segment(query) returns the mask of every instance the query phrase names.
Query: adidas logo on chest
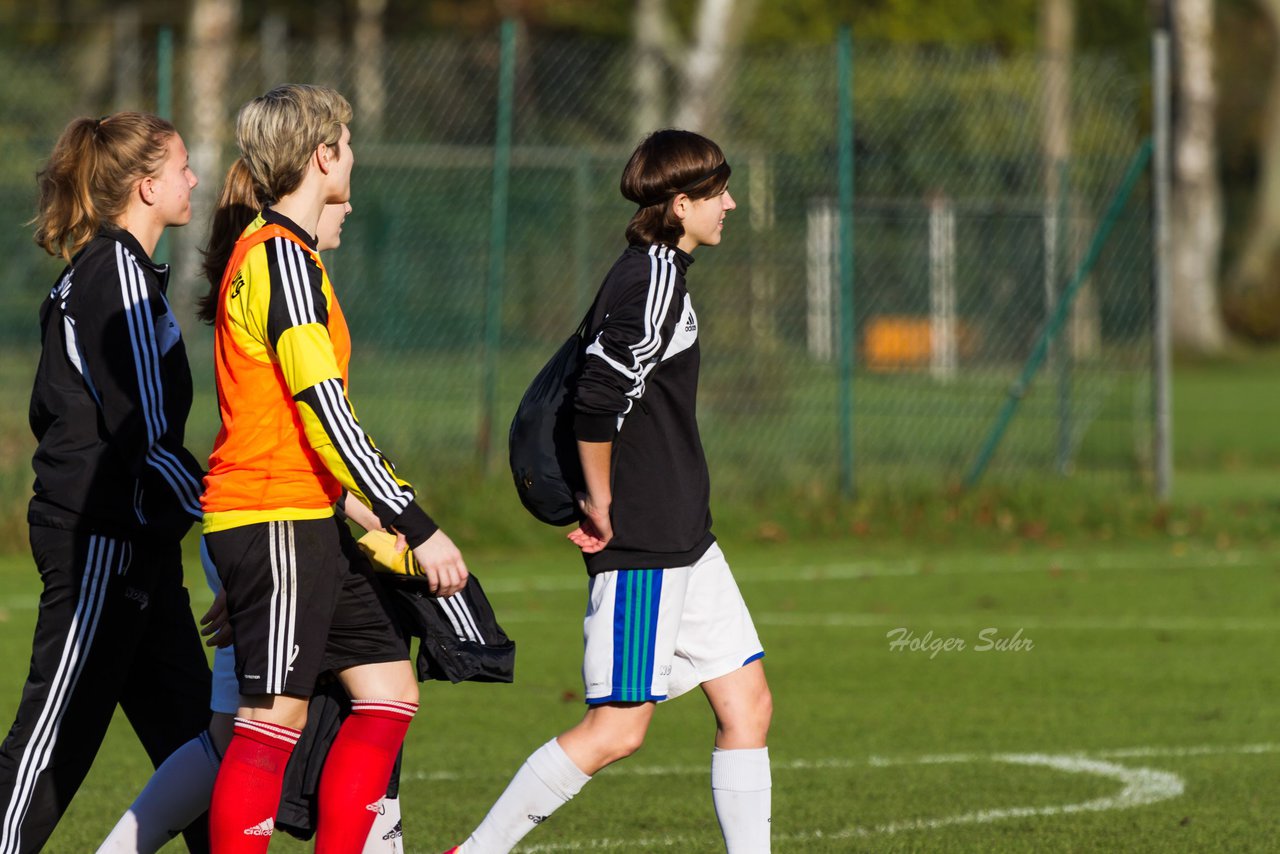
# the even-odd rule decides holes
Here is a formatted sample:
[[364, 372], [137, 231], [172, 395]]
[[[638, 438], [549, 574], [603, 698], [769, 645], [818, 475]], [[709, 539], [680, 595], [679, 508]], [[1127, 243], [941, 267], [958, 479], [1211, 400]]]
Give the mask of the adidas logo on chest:
[[662, 355], [663, 361], [691, 348], [696, 343], [698, 336], [698, 325], [697, 316], [690, 301], [688, 294], [684, 295], [681, 319], [676, 322], [670, 342]]

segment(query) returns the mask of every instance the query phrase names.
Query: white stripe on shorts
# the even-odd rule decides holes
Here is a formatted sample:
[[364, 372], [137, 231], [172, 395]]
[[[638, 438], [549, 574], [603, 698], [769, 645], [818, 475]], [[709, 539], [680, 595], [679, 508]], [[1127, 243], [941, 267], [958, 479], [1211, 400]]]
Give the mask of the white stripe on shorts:
[[266, 694], [283, 694], [292, 658], [295, 637], [297, 596], [297, 580], [294, 526], [292, 521], [269, 522], [269, 547], [273, 586], [269, 615]]

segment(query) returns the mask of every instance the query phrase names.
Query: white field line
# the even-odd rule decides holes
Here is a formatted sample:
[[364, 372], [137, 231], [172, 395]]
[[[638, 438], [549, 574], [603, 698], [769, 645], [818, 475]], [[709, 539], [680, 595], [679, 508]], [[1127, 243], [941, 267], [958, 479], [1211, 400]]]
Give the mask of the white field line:
[[[772, 772], [812, 771], [950, 764], [964, 764], [988, 761], [1011, 761], [1004, 758], [1023, 754], [995, 754], [958, 753], [954, 754], [935, 754], [912, 757], [889, 757], [874, 755], [861, 759], [839, 758], [776, 760], [771, 763]], [[1280, 753], [1280, 743], [1256, 743], [1243, 745], [1205, 745], [1186, 747], [1163, 747], [1155, 746], [1089, 751], [1073, 751], [1054, 755], [1079, 759], [1172, 758], [1224, 755], [1254, 755]], [[693, 765], [632, 765], [622, 763], [610, 767], [599, 773], [609, 776], [661, 777], [666, 776], [709, 776], [709, 764]], [[492, 777], [489, 773], [419, 770], [402, 774], [402, 780], [445, 782]]]
[[[991, 555], [983, 565], [977, 565], [970, 560], [950, 565], [945, 559], [941, 561], [919, 559], [856, 561], [799, 566], [780, 572], [758, 574], [748, 571], [735, 573], [739, 585], [831, 581], [848, 581], [879, 577], [927, 577], [940, 575], [1031, 574], [1069, 573], [1095, 571], [1117, 572], [1124, 571], [1190, 570], [1195, 571], [1280, 566], [1280, 556], [1272, 557], [1258, 553], [1224, 552], [1216, 555], [1175, 556], [1127, 555], [1120, 553], [1099, 553], [1019, 555]], [[575, 571], [576, 565], [564, 575], [496, 579], [484, 582], [486, 592], [493, 593], [548, 592], [586, 590], [586, 578]]]
[[[1227, 551], [1217, 554], [1200, 554], [1183, 556], [1092, 552], [1025, 555], [998, 554], [987, 556], [985, 565], [976, 565], [969, 559], [952, 565], [948, 559], [936, 560], [914, 559], [853, 561], [798, 566], [781, 572], [763, 574], [741, 571], [736, 579], [740, 585], [833, 581], [850, 581], [881, 577], [928, 577], [937, 575], [1040, 574], [1098, 571], [1114, 572], [1129, 571], [1141, 572], [1162, 570], [1197, 571], [1280, 566], [1280, 555], [1274, 557], [1258, 552]], [[587, 583], [578, 563], [570, 555], [563, 575], [499, 578], [484, 581], [485, 591], [491, 594], [513, 594], [531, 592], [585, 591]], [[0, 610], [21, 611], [37, 608], [38, 595], [19, 594], [0, 598]], [[205, 585], [193, 584], [190, 588], [192, 602], [205, 606], [213, 600]]]
[[[1280, 630], [1280, 619], [1228, 617], [1215, 618], [1139, 615], [1117, 615], [1113, 617], [1052, 617], [1007, 615], [993, 612], [982, 615], [891, 615], [868, 613], [833, 614], [827, 613], [771, 613], [753, 614], [753, 621], [759, 625], [834, 628], [917, 627], [924, 628], [953, 627], [971, 628], [996, 624], [1011, 631], [1017, 628], [1029, 630], [1127, 631], [1131, 630], [1269, 632]], [[520, 621], [520, 615], [513, 615], [512, 623]], [[508, 618], [504, 611], [504, 621]]]
[[1101, 760], [1072, 756], [1037, 754], [1004, 754], [988, 757], [993, 761], [1019, 765], [1047, 767], [1067, 773], [1084, 773], [1115, 780], [1123, 785], [1116, 795], [1071, 804], [1034, 807], [1014, 807], [983, 810], [938, 818], [909, 820], [866, 827], [853, 826], [830, 833], [816, 832], [788, 835], [786, 839], [798, 841], [817, 838], [843, 839], [974, 824], [985, 824], [1008, 819], [1053, 816], [1077, 813], [1134, 808], [1181, 796], [1185, 790], [1185, 784], [1179, 776], [1170, 772], [1146, 768], [1130, 768]]
[[[1212, 617], [1193, 617], [1146, 615], [1120, 615], [1104, 617], [1054, 617], [1001, 614], [997, 612], [974, 614], [921, 615], [913, 614], [785, 612], [752, 612], [755, 625], [825, 629], [905, 627], [922, 631], [943, 628], [971, 629], [989, 627], [1007, 629], [1007, 634], [1018, 628], [1026, 630], [1113, 631], [1151, 630], [1156, 631], [1262, 632], [1280, 631], [1280, 618]], [[501, 624], [564, 623], [564, 615], [501, 608]]]
[[[861, 838], [915, 831], [927, 831], [951, 826], [985, 824], [1011, 819], [1065, 815], [1087, 812], [1137, 808], [1181, 796], [1185, 791], [1185, 782], [1175, 773], [1156, 769], [1128, 767], [1109, 762], [1103, 758], [1166, 758], [1229, 754], [1259, 754], [1280, 752], [1280, 743], [1263, 743], [1237, 746], [1201, 746], [1177, 748], [1147, 747], [1062, 755], [1040, 754], [948, 754], [896, 759], [874, 757], [862, 762], [831, 760], [803, 763], [775, 763], [774, 770], [826, 768], [878, 767], [978, 762], [989, 761], [1017, 765], [1046, 767], [1068, 773], [1092, 774], [1121, 783], [1121, 790], [1113, 795], [1075, 803], [1034, 807], [1015, 807], [984, 810], [936, 818], [901, 821], [865, 827], [853, 826], [830, 832], [820, 830], [774, 836], [776, 842], [798, 843], [807, 841]], [[562, 842], [521, 846], [520, 852], [543, 852], [636, 849], [647, 850], [684, 847], [697, 841], [686, 837], [655, 837], [643, 839], [597, 839], [578, 842]], [[693, 768], [680, 767], [680, 773], [693, 773]], [[705, 775], [708, 770], [703, 766], [695, 771]]]
[[[1280, 559], [1256, 552], [1222, 552], [1218, 554], [1189, 554], [1185, 556], [1158, 556], [1117, 552], [1080, 552], [1055, 554], [992, 554], [979, 566], [971, 556], [962, 562], [916, 558], [892, 561], [854, 561], [795, 566], [784, 571], [761, 574], [744, 570], [735, 575], [740, 586], [759, 584], [794, 584], [798, 581], [855, 581], [877, 577], [927, 577], [936, 575], [1049, 574], [1097, 571], [1115, 572], [1188, 571], [1216, 571], [1225, 568], [1254, 568], [1280, 565]], [[488, 571], [482, 572], [485, 592], [492, 594], [529, 593], [586, 592], [586, 577], [571, 555], [561, 575], [496, 577]], [[37, 607], [41, 599], [35, 594], [17, 594], [0, 598], [0, 611], [28, 611]], [[212, 595], [204, 584], [191, 584], [191, 602], [202, 605], [212, 603]], [[503, 607], [503, 620], [537, 622], [536, 615]], [[877, 615], [846, 615], [849, 625], [858, 625], [858, 617], [872, 618]], [[869, 626], [887, 625], [887, 620], [867, 622]], [[804, 625], [815, 625], [807, 619]]]
[[1186, 747], [1144, 747], [1115, 749], [1100, 751], [1091, 751], [1088, 755], [1103, 758], [1115, 759], [1136, 758], [1182, 758], [1228, 754], [1239, 755], [1254, 755], [1280, 753], [1280, 743], [1256, 743], [1229, 748], [1213, 745], [1206, 745]]
[[[1175, 617], [1118, 615], [1113, 617], [1045, 617], [1013, 616], [985, 612], [981, 615], [886, 615], [880, 613], [750, 613], [757, 626], [785, 626], [806, 629], [894, 629], [901, 626], [919, 630], [956, 629], [978, 629], [989, 626], [1006, 630], [1005, 635], [1015, 630], [1110, 631], [1280, 631], [1280, 618], [1246, 617]], [[502, 608], [502, 625], [563, 624], [564, 616]]]

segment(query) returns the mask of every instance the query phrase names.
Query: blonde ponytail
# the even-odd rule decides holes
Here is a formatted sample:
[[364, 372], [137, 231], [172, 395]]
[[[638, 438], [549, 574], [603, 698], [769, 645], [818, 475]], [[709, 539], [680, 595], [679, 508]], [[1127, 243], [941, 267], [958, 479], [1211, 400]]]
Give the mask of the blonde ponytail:
[[169, 139], [176, 131], [171, 123], [157, 116], [135, 112], [120, 112], [100, 119], [78, 118], [69, 123], [58, 139], [47, 162], [37, 175], [39, 198], [37, 214], [33, 221], [35, 242], [50, 254], [68, 260], [93, 238], [103, 223], [116, 221], [124, 214], [135, 183], [142, 178], [158, 174], [166, 157]]

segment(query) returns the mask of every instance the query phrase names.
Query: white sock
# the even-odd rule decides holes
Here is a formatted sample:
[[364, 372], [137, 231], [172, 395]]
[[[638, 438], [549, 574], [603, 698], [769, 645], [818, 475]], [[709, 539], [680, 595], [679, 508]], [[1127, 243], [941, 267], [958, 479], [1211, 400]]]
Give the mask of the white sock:
[[458, 849], [457, 854], [506, 854], [529, 832], [577, 794], [590, 778], [577, 767], [553, 738], [529, 756], [476, 830]]
[[365, 843], [362, 854], [403, 854], [401, 811], [398, 798], [384, 797], [380, 802], [383, 809], [375, 815], [375, 819]]
[[98, 850], [99, 854], [152, 854], [209, 808], [212, 789], [221, 760], [205, 732], [180, 747], [162, 763]]
[[725, 841], [728, 854], [768, 854], [770, 850], [771, 810], [771, 774], [767, 748], [727, 750], [715, 748], [711, 762], [711, 778], [713, 802]]

